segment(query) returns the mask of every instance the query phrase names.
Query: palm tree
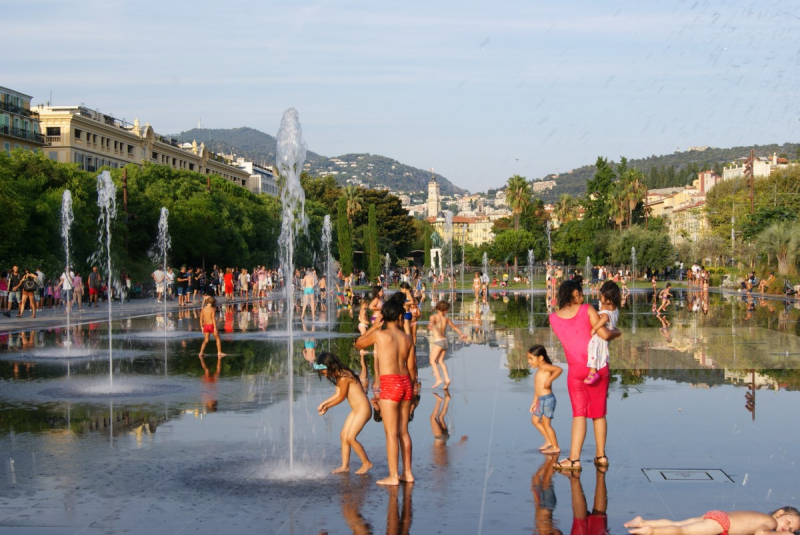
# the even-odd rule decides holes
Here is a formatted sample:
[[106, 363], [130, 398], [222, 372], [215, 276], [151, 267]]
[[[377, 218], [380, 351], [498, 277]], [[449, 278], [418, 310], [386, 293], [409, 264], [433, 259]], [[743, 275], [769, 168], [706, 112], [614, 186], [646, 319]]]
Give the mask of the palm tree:
[[563, 224], [573, 220], [575, 215], [576, 201], [570, 194], [562, 194], [555, 206], [554, 213], [560, 224]]
[[507, 203], [511, 206], [514, 216], [515, 230], [519, 230], [519, 220], [520, 214], [531, 204], [531, 192], [530, 185], [524, 176], [514, 175], [508, 179], [507, 192]]
[[794, 263], [800, 252], [800, 227], [797, 223], [783, 222], [778, 222], [765, 229], [758, 237], [759, 247], [763, 253], [776, 258], [777, 262], [779, 275], [788, 275], [790, 268]]
[[348, 222], [352, 225], [352, 221], [355, 216], [362, 208], [362, 204], [364, 199], [360, 188], [356, 186], [351, 185], [344, 188], [344, 193], [343, 193], [346, 200], [346, 209]]
[[625, 187], [624, 183], [618, 182], [609, 200], [611, 204], [610, 216], [619, 228], [620, 234], [622, 231], [622, 223], [626, 218], [628, 210], [628, 202], [624, 187]]
[[646, 197], [646, 188], [640, 171], [636, 170], [631, 170], [631, 174], [630, 179], [627, 183], [625, 189], [625, 197], [628, 207], [628, 228], [632, 226], [633, 211], [639, 203], [645, 201]]

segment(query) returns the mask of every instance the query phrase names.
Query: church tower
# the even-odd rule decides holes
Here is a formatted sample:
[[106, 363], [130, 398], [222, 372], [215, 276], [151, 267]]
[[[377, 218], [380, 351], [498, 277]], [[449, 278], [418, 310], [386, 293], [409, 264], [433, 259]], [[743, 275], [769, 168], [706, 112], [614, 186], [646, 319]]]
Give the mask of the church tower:
[[428, 185], [427, 214], [427, 216], [436, 218], [441, 210], [441, 204], [440, 187], [435, 177], [434, 168], [431, 168], [431, 178]]

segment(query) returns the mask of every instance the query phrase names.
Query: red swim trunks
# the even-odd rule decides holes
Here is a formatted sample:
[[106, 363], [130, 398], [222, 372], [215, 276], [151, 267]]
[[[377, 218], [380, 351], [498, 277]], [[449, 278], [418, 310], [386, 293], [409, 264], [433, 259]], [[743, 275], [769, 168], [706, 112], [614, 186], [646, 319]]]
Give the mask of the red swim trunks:
[[720, 535], [727, 535], [730, 528], [730, 517], [726, 512], [714, 510], [715, 511], [710, 511], [703, 515], [703, 519], [707, 519], [712, 520], [716, 522], [721, 526], [723, 531]]
[[203, 327], [203, 332], [206, 333], [213, 334], [214, 332], [214, 324], [212, 324], [208, 323], [210, 324], [205, 324]]
[[409, 375], [380, 375], [380, 385], [381, 389], [380, 396], [380, 400], [387, 400], [395, 402], [406, 401], [410, 401], [412, 398], [413, 391]]

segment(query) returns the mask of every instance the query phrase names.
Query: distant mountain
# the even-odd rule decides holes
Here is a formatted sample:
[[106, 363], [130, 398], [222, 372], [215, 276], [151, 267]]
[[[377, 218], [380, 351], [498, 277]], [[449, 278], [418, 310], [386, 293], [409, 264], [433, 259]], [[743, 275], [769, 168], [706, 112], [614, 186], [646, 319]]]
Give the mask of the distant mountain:
[[[422, 191], [427, 192], [427, 187], [430, 177], [430, 172], [403, 164], [395, 160], [383, 156], [367, 154], [349, 154], [330, 158], [308, 151], [306, 162], [308, 172], [314, 176], [333, 175], [337, 182], [344, 185], [348, 179], [358, 180], [366, 186], [374, 188], [384, 186], [393, 191], [409, 193]], [[261, 164], [273, 165], [276, 157], [276, 138], [270, 135], [248, 127], [241, 127], [233, 129], [193, 129], [171, 136], [182, 142], [197, 141], [216, 153], [236, 154]], [[444, 177], [436, 173], [442, 194], [466, 193], [466, 190], [457, 187]]]
[[[756, 156], [771, 156], [776, 153], [780, 156], [795, 159], [800, 157], [800, 143], [785, 143], [728, 148], [717, 148], [709, 147], [704, 150], [688, 150], [665, 155], [629, 160], [627, 166], [643, 170], [648, 188], [677, 186], [691, 184], [698, 172], [705, 170], [715, 170], [721, 175], [723, 166], [739, 158], [748, 157], [751, 149], [755, 151]], [[567, 193], [574, 196], [583, 196], [586, 192], [586, 182], [593, 177], [595, 171], [594, 162], [592, 164], [579, 167], [568, 172], [542, 177], [542, 180], [554, 180], [556, 184], [555, 188], [537, 194], [546, 202], [556, 201], [561, 194]]]

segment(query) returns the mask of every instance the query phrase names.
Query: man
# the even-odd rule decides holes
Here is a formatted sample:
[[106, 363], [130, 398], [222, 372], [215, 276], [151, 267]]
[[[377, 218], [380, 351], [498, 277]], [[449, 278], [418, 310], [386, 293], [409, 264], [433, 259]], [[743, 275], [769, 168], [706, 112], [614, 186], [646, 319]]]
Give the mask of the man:
[[157, 302], [161, 303], [165, 287], [165, 278], [166, 274], [163, 270], [163, 266], [159, 265], [157, 269], [153, 272], [151, 276], [156, 284], [156, 292]]
[[314, 270], [308, 269], [302, 280], [303, 295], [302, 300], [301, 320], [305, 317], [306, 307], [310, 306], [312, 318], [312, 321], [315, 321], [316, 308], [315, 297], [316, 276]]
[[177, 284], [178, 303], [179, 307], [188, 304], [189, 275], [186, 270], [186, 266], [182, 265], [179, 273], [176, 280]]
[[775, 281], [775, 277], [774, 272], [770, 271], [767, 279], [763, 279], [759, 282], [758, 287], [760, 293], [765, 293], [771, 284]]
[[12, 302], [16, 302], [18, 306], [21, 304], [22, 292], [20, 288], [20, 284], [22, 280], [22, 274], [19, 270], [18, 266], [14, 265], [9, 275], [8, 286], [8, 299], [7, 310], [4, 315], [9, 318], [10, 314], [10, 311], [12, 307]]
[[38, 293], [37, 291], [36, 298], [37, 306], [40, 307], [40, 304], [44, 296], [45, 283], [45, 279], [44, 274], [41, 267], [36, 267], [36, 275], [39, 288]]
[[65, 270], [61, 275], [59, 284], [61, 285], [62, 295], [65, 305], [65, 309], [70, 308], [71, 310], [72, 305], [73, 291], [74, 273], [68, 265]]
[[98, 300], [98, 296], [100, 292], [101, 286], [101, 281], [97, 265], [96, 267], [94, 265], [88, 279], [89, 293], [89, 301], [87, 306], [91, 307], [93, 301], [95, 307], [99, 307]]
[[[376, 482], [380, 485], [397, 486], [401, 480], [408, 483], [415, 481], [412, 471], [412, 444], [408, 429], [408, 425], [415, 385], [417, 381], [416, 370], [412, 349], [413, 343], [411, 336], [405, 333], [399, 325], [399, 320], [403, 317], [405, 294], [398, 292], [384, 304], [381, 310], [383, 322], [375, 322], [371, 328], [355, 342], [355, 347], [361, 351], [375, 345], [375, 370], [379, 373], [380, 395], [380, 413], [383, 421], [386, 438], [387, 458], [389, 469], [389, 476]], [[399, 472], [399, 455], [402, 451], [403, 473]], [[386, 328], [381, 331], [382, 323]]]

